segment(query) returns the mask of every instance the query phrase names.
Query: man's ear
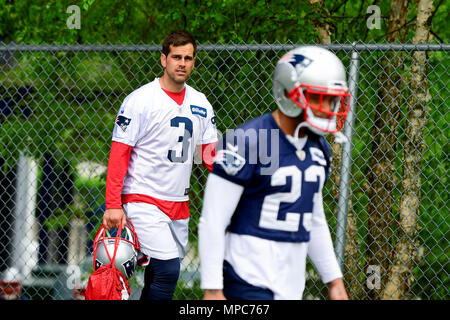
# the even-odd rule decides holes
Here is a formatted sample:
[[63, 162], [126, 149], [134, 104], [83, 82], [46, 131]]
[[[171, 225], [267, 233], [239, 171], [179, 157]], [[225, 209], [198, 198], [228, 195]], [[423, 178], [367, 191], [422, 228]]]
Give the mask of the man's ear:
[[167, 57], [166, 55], [162, 53], [161, 56], [161, 64], [163, 68], [166, 68], [167, 64]]

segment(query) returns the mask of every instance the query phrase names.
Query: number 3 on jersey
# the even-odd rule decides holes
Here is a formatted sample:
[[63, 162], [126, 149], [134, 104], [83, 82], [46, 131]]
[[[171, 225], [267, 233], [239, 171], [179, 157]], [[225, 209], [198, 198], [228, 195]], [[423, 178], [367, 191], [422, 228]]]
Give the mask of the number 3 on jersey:
[[[301, 214], [303, 217], [303, 226], [308, 233], [311, 228], [312, 212], [287, 212], [284, 220], [279, 220], [278, 215], [281, 202], [290, 203], [294, 203], [300, 198], [302, 191], [302, 172], [297, 166], [282, 167], [275, 171], [271, 178], [271, 186], [281, 186], [286, 185], [287, 176], [292, 178], [291, 189], [289, 192], [280, 192], [268, 195], [264, 199], [259, 222], [259, 226], [264, 228], [292, 232], [296, 232], [299, 230]], [[325, 177], [325, 172], [322, 166], [313, 165], [305, 170], [305, 182], [316, 182], [319, 178], [319, 187], [318, 192], [314, 193], [312, 201], [315, 202], [317, 196], [322, 189]]]
[[170, 123], [171, 127], [179, 127], [182, 122], [184, 125], [184, 135], [178, 137], [178, 142], [182, 143], [181, 155], [177, 156], [175, 150], [168, 150], [168, 158], [171, 162], [184, 163], [188, 159], [188, 155], [190, 144], [190, 140], [192, 136], [193, 130], [193, 126], [192, 122], [189, 118], [176, 116], [176, 117], [171, 119]]

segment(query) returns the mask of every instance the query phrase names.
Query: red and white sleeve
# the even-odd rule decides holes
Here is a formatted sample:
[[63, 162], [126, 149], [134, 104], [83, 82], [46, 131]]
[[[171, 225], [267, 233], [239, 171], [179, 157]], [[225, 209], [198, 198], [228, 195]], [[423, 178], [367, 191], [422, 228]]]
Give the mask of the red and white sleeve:
[[106, 188], [105, 201], [106, 209], [122, 208], [121, 194], [123, 186], [123, 181], [128, 169], [129, 161], [132, 148], [131, 146], [119, 142], [113, 141], [112, 144], [109, 159], [107, 171], [106, 184]]

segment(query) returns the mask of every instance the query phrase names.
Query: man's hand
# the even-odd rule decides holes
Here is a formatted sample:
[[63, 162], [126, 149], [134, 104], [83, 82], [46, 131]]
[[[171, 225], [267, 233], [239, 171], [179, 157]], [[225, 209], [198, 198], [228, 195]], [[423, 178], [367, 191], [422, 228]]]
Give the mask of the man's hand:
[[127, 222], [126, 221], [126, 217], [122, 209], [108, 209], [104, 211], [103, 220], [103, 225], [105, 229], [109, 230], [112, 228], [119, 228], [120, 224], [123, 226], [125, 226]]
[[349, 300], [349, 298], [346, 292], [344, 284], [342, 278], [338, 278], [328, 283], [328, 289], [330, 300]]
[[211, 290], [213, 289], [205, 289], [204, 291], [204, 295], [203, 300], [226, 300], [222, 290], [217, 289]]

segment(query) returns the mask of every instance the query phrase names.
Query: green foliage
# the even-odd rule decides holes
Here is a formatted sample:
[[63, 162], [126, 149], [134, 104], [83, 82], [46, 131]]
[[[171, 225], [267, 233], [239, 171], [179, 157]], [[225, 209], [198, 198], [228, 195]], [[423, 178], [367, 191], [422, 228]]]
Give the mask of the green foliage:
[[[120, 44], [159, 44], [170, 29], [185, 28], [192, 32], [201, 44], [231, 43], [238, 44], [261, 43], [318, 43], [317, 26], [327, 23], [330, 27], [332, 43], [369, 42], [384, 42], [391, 1], [324, 1], [324, 6], [305, 0], [292, 1], [232, 0], [143, 1], [53, 0], [14, 1], [0, 0], [0, 41], [24, 44], [56, 43], [63, 44], [115, 43]], [[162, 73], [158, 52], [52, 52], [22, 52], [13, 54], [11, 65], [2, 64], [0, 55], [0, 101], [12, 98], [19, 101], [9, 116], [0, 115], [0, 154], [11, 167], [22, 150], [40, 160], [45, 152], [52, 152], [59, 164], [69, 162], [74, 173], [79, 162], [88, 160], [107, 165], [112, 130], [116, 113], [125, 96]], [[449, 101], [448, 80], [448, 53], [437, 52], [430, 55], [429, 89], [431, 94], [429, 122], [425, 130], [425, 146], [422, 175], [419, 242], [427, 249], [415, 271], [416, 281], [411, 289], [419, 297], [444, 299], [448, 297], [448, 249], [449, 238], [448, 221], [448, 164], [449, 150], [447, 128], [450, 118], [445, 102]], [[198, 52], [195, 70], [189, 82], [207, 96], [214, 106], [220, 132], [275, 109], [271, 92], [271, 80], [274, 64], [282, 52], [236, 51], [229, 52]], [[363, 52], [361, 62], [358, 103], [356, 107], [352, 173], [353, 210], [357, 215], [359, 238], [364, 239], [367, 232], [367, 175], [369, 170], [371, 131], [375, 112], [380, 112], [377, 95], [383, 68], [380, 62], [383, 52]], [[45, 225], [50, 229], [66, 226], [71, 216], [83, 217], [88, 209], [95, 209], [104, 201], [105, 176], [87, 179], [76, 176], [74, 193], [77, 197], [77, 204], [56, 209]], [[205, 182], [207, 173], [205, 168], [195, 165], [191, 186], [191, 202], [190, 241], [195, 244]], [[431, 21], [431, 28], [437, 39], [448, 41], [447, 15], [448, 3], [436, 0], [435, 5], [440, 4]], [[336, 200], [329, 182], [325, 187], [325, 204], [332, 231], [335, 226]], [[176, 292], [176, 298], [199, 298], [201, 294], [198, 284], [180, 282]], [[381, 29], [368, 30], [366, 9], [373, 3], [381, 8]], [[67, 6], [77, 4], [81, 10], [81, 29], [69, 29], [66, 24], [68, 16]], [[396, 192], [393, 196], [398, 201], [401, 188], [402, 165], [401, 160], [402, 149], [400, 144], [395, 162]], [[408, 16], [407, 42], [412, 40], [417, 6], [412, 2]], [[407, 79], [410, 75], [411, 58], [405, 53], [404, 68], [398, 71]], [[338, 52], [345, 65], [349, 64], [349, 52]], [[313, 297], [324, 296], [324, 288], [311, 292]], [[403, 135], [404, 119], [399, 125], [399, 138]], [[101, 217], [93, 217], [93, 223], [98, 226]], [[365, 250], [366, 243], [362, 242], [361, 252]], [[403, 94], [406, 100], [409, 93], [407, 89]], [[307, 284], [319, 281], [313, 278]], [[401, 117], [406, 117], [403, 107]]]
[[[278, 0], [274, 1], [260, 0], [212, 0], [204, 1], [190, 0], [181, 2], [173, 0], [157, 1], [135, 0], [128, 1], [112, 0], [84, 0], [75, 2], [71, 0], [52, 0], [14, 1], [0, 0], [0, 41], [23, 43], [131, 43], [160, 43], [168, 30], [184, 28], [192, 32], [201, 43], [235, 42], [258, 43], [269, 42], [319, 42], [316, 27], [327, 23], [330, 27], [332, 42], [376, 41], [381, 43], [385, 39], [391, 1], [356, 1], [342, 0], [311, 4], [309, 0]], [[445, 24], [448, 6], [445, 2], [436, 0], [434, 5], [438, 7], [430, 24], [435, 35], [442, 41], [448, 41], [448, 29]], [[371, 14], [366, 11], [370, 5], [377, 5], [381, 12], [381, 29], [367, 29], [367, 20]], [[69, 29], [66, 24], [67, 20], [73, 13], [67, 11], [67, 7], [76, 4], [80, 9], [80, 29]], [[416, 16], [417, 8], [415, 3], [411, 3], [407, 21], [413, 22]], [[407, 40], [411, 41], [414, 29], [410, 27]]]
[[[444, 299], [448, 292], [448, 285], [445, 285], [449, 273], [447, 264], [442, 262], [448, 259], [449, 230], [448, 215], [448, 197], [447, 178], [449, 147], [446, 131], [450, 119], [444, 102], [448, 100], [449, 90], [443, 90], [449, 80], [448, 74], [445, 70], [449, 57], [440, 52], [430, 53], [429, 63], [428, 88], [431, 99], [428, 104], [430, 111], [427, 124], [424, 130], [424, 146], [421, 179], [418, 240], [419, 246], [418, 251], [421, 257], [414, 271], [416, 281], [411, 288], [411, 293], [416, 297], [427, 299]], [[355, 125], [352, 171], [352, 208], [357, 220], [359, 237], [361, 241], [361, 252], [365, 252], [367, 245], [364, 240], [368, 231], [367, 226], [368, 183], [367, 176], [371, 169], [368, 162], [371, 152], [372, 135], [371, 131], [375, 114], [382, 112], [377, 94], [380, 84], [379, 79], [381, 68], [374, 68], [379, 62], [381, 53], [364, 53], [359, 76], [358, 102], [356, 106]], [[402, 67], [395, 71], [402, 74], [406, 87], [403, 92], [404, 104], [401, 110], [398, 132], [398, 139], [397, 154], [393, 160], [395, 189], [391, 196], [395, 200], [393, 216], [396, 222], [398, 214], [398, 202], [400, 198], [402, 189], [402, 172], [404, 165], [402, 158], [403, 146], [400, 142], [404, 139], [406, 123], [406, 101], [411, 96], [410, 84], [412, 56], [404, 54]], [[393, 237], [391, 244], [395, 245], [397, 239]], [[394, 223], [393, 230], [399, 227]]]
[[178, 282], [175, 290], [173, 299], [176, 300], [198, 300], [202, 298], [203, 296], [203, 291], [200, 287], [200, 282], [199, 278], [194, 280], [187, 281], [179, 280]]
[[[105, 185], [105, 175], [98, 177], [88, 178], [77, 175], [74, 180], [74, 184], [75, 184], [73, 193], [77, 199], [74, 203], [55, 209], [52, 214], [44, 223], [48, 230], [56, 230], [69, 226], [71, 218], [78, 218], [83, 219], [86, 223], [88, 222], [86, 216], [88, 211], [92, 211], [100, 207], [104, 203]], [[100, 225], [100, 220], [94, 217], [91, 222], [94, 227], [94, 229], [88, 238], [93, 239]]]

